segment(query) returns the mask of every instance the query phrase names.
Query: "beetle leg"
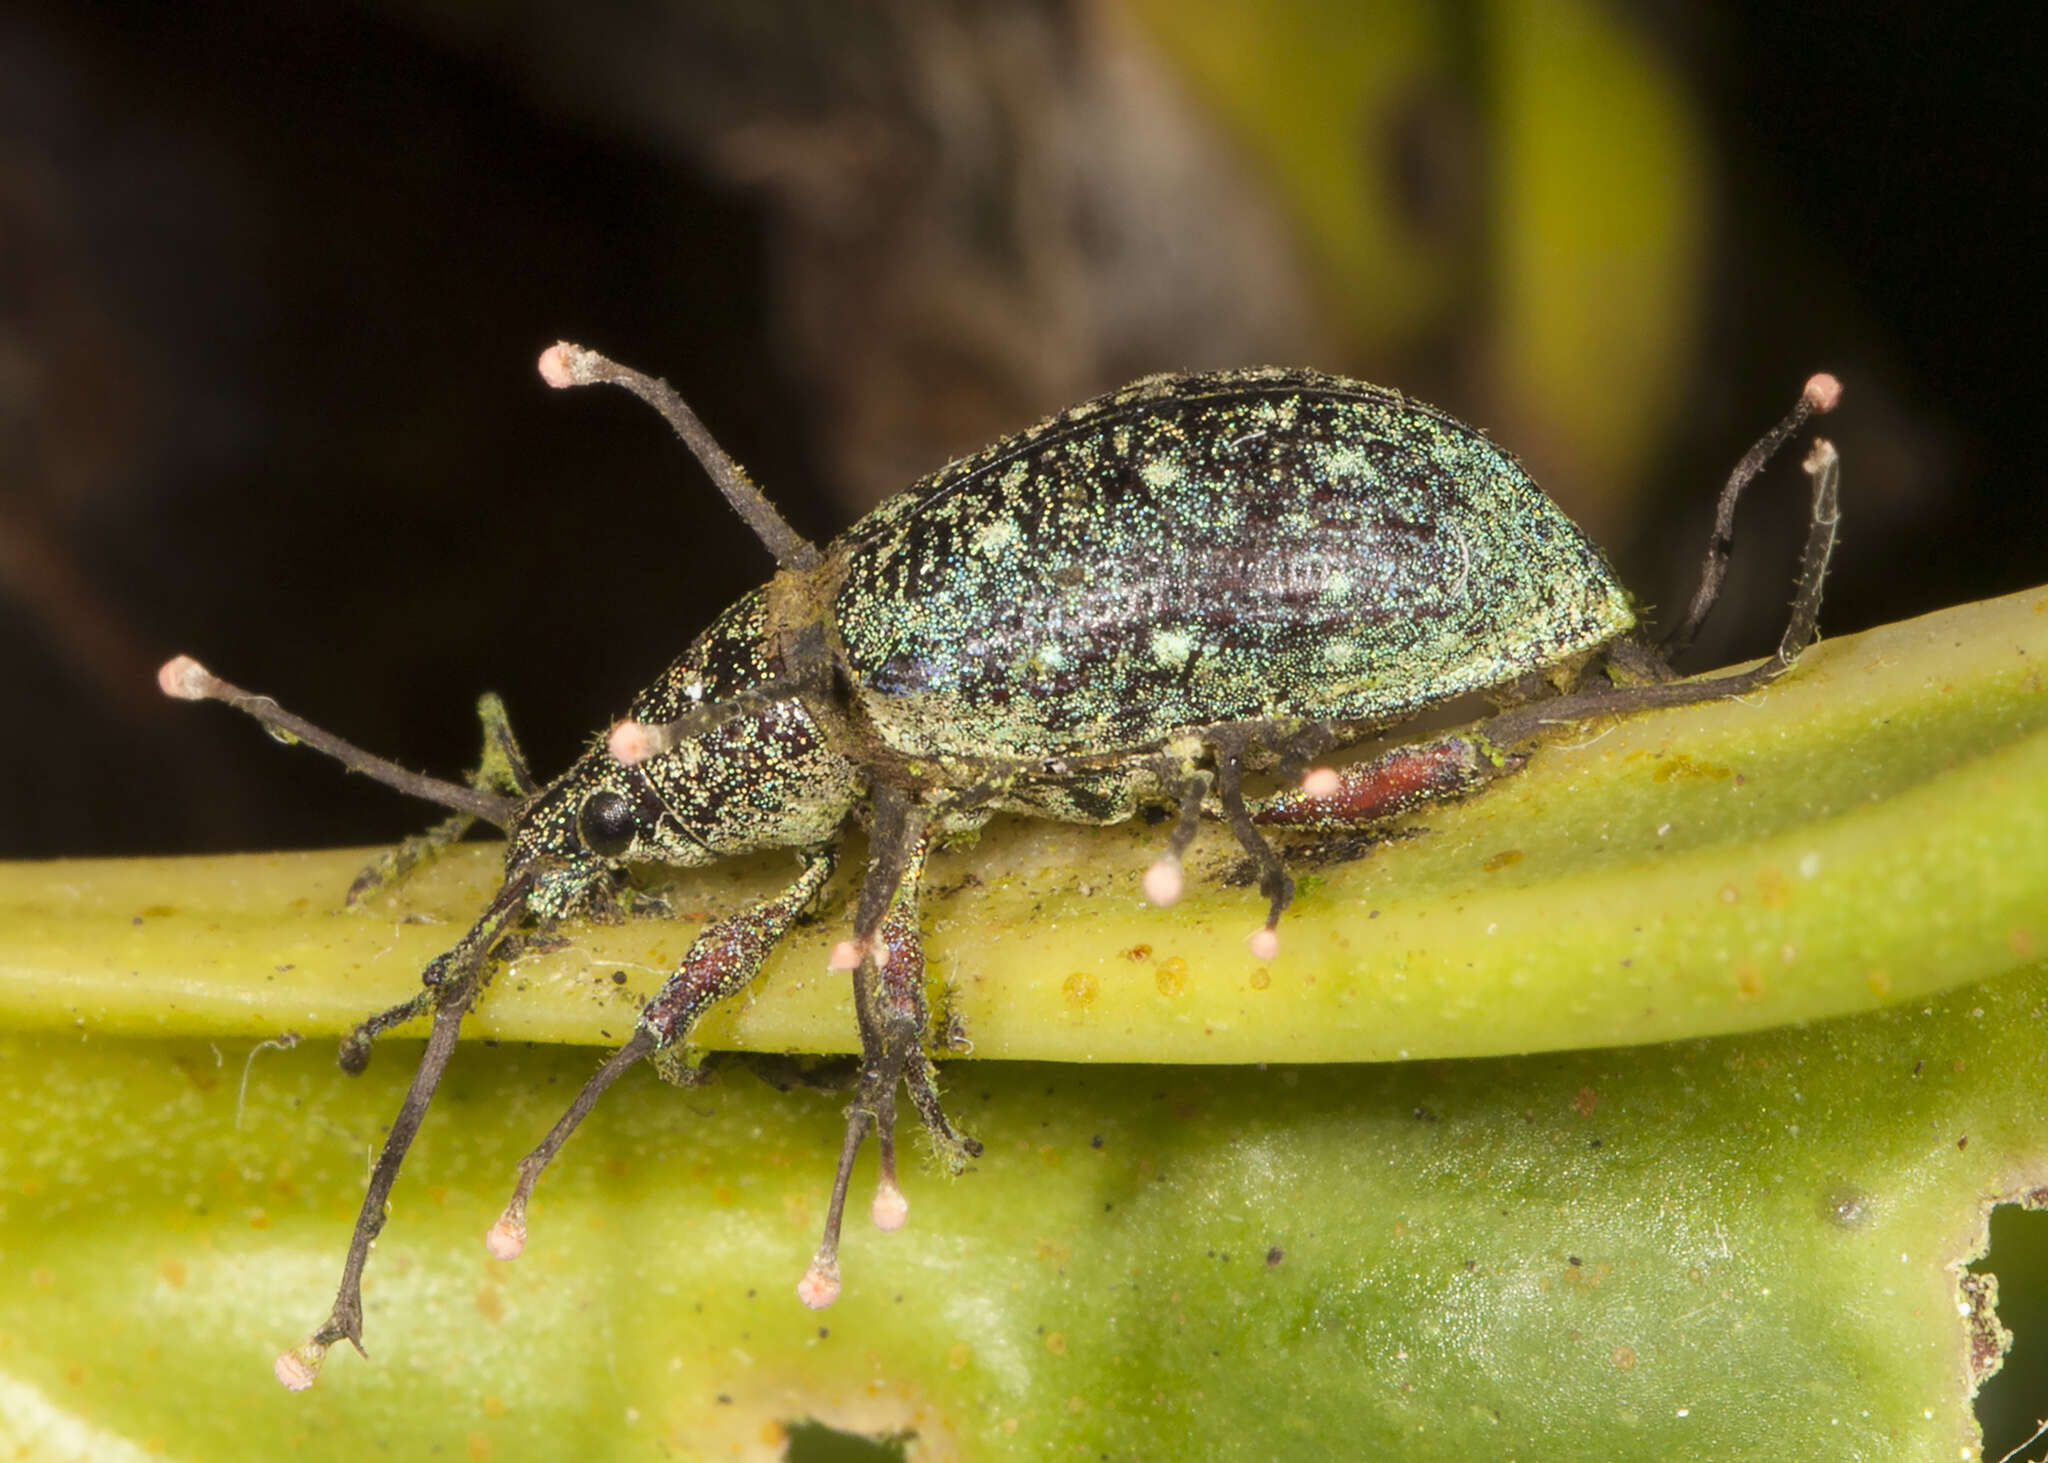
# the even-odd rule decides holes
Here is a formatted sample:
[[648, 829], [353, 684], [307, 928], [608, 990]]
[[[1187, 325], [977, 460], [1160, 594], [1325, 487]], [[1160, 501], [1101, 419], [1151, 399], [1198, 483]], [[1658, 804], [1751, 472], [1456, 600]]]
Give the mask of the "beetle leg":
[[846, 1111], [847, 1125], [819, 1246], [796, 1291], [814, 1310], [831, 1304], [841, 1291], [837, 1252], [853, 1167], [870, 1128], [877, 1130], [882, 1169], [870, 1214], [880, 1228], [899, 1229], [907, 1216], [907, 1203], [896, 1180], [894, 1131], [897, 1085], [903, 1084], [948, 1166], [956, 1172], [981, 1152], [981, 1144], [957, 1131], [945, 1113], [937, 1090], [936, 1068], [923, 1046], [930, 1022], [917, 896], [930, 841], [926, 817], [905, 794], [885, 787], [876, 789], [871, 861], [859, 901], [853, 941], [855, 1004], [863, 1042], [863, 1059], [855, 1096]]
[[355, 1225], [338, 1291], [327, 1320], [302, 1345], [278, 1356], [274, 1369], [279, 1382], [294, 1391], [311, 1387], [329, 1346], [344, 1339], [362, 1353], [361, 1279], [371, 1247], [385, 1223], [385, 1205], [406, 1155], [454, 1051], [460, 1023], [481, 988], [500, 940], [527, 911], [527, 897], [535, 878], [532, 871], [507, 881], [471, 930], [451, 950], [436, 959], [426, 973], [427, 992], [408, 1005], [433, 1005], [433, 1024], [423, 1056], [377, 1158]]
[[1831, 442], [1816, 438], [1802, 466], [1813, 483], [1809, 528], [1791, 614], [1775, 655], [1746, 670], [1699, 679], [1580, 693], [1515, 709], [1481, 724], [1480, 731], [1505, 747], [1534, 737], [1549, 726], [1596, 717], [1683, 706], [1740, 696], [1764, 687], [1786, 672], [1806, 649], [1816, 633], [1823, 588], [1839, 525], [1839, 455]]
[[[484, 736], [480, 764], [465, 777], [469, 786], [478, 792], [523, 799], [539, 788], [513, 735], [502, 699], [492, 692], [480, 696], [477, 709]], [[354, 878], [344, 901], [352, 907], [379, 889], [399, 883], [462, 837], [476, 821], [474, 813], [458, 812], [422, 834], [407, 839], [378, 856]]]
[[1261, 826], [1320, 832], [1352, 831], [1378, 823], [1423, 804], [1466, 796], [1501, 774], [1518, 769], [1527, 758], [1503, 753], [1484, 735], [1468, 733], [1393, 749], [1377, 758], [1340, 769], [1314, 768], [1302, 778], [1302, 786], [1270, 795], [1251, 806], [1252, 821]]
[[658, 1064], [712, 1006], [743, 989], [830, 877], [836, 864], [836, 844], [809, 854], [796, 881], [780, 895], [710, 923], [693, 942], [680, 965], [643, 1009], [633, 1036], [605, 1061], [539, 1145], [519, 1162], [514, 1194], [486, 1237], [487, 1249], [500, 1260], [513, 1260], [523, 1251], [527, 1233], [525, 1211], [538, 1178], [613, 1082], [645, 1056], [655, 1055]]
[[[1783, 445], [1813, 415], [1831, 411], [1840, 400], [1841, 384], [1831, 375], [1819, 374], [1809, 379], [1793, 409], [1748, 451], [1733, 470], [1718, 500], [1715, 523], [1694, 595], [1680, 624], [1668, 634], [1660, 649], [1667, 658], [1681, 654], [1690, 644], [1718, 598], [1732, 549], [1735, 508], [1744, 490]], [[1810, 593], [1817, 614], [1819, 583], [1802, 581], [1802, 600]], [[1818, 479], [1811, 456], [1805, 469]], [[1820, 511], [1819, 484], [1816, 480], [1816, 516]], [[1832, 544], [1833, 523], [1828, 524], [1829, 548]], [[1808, 557], [1811, 561], [1814, 540], [1810, 535]], [[1803, 639], [1792, 654], [1805, 647]]]
[[1182, 862], [1197, 833], [1204, 802], [1213, 785], [1213, 776], [1204, 770], [1192, 769], [1179, 783], [1179, 813], [1165, 853], [1145, 870], [1141, 885], [1147, 899], [1156, 906], [1165, 907], [1176, 903], [1183, 893], [1185, 880]]
[[1270, 899], [1267, 924], [1252, 936], [1254, 955], [1267, 960], [1277, 953], [1277, 923], [1294, 894], [1294, 882], [1277, 853], [1260, 832], [1245, 801], [1241, 784], [1244, 741], [1241, 735], [1224, 735], [1213, 741], [1217, 760], [1216, 785], [1226, 820], [1239, 842], [1258, 867], [1260, 890]]
[[[979, 1142], [961, 1133], [946, 1114], [938, 1091], [937, 1068], [923, 1045], [933, 1026], [926, 991], [926, 965], [922, 945], [916, 883], [908, 878], [880, 933], [881, 944], [890, 951], [887, 965], [875, 973], [873, 1004], [886, 1038], [900, 1055], [900, 1066], [893, 1078], [878, 1073], [879, 1100], [887, 1101], [891, 1113], [878, 1113], [878, 1130], [882, 1147], [883, 1177], [873, 1208], [877, 1224], [886, 1229], [901, 1227], [900, 1212], [894, 1223], [884, 1221], [885, 1212], [906, 1208], [899, 1191], [891, 1197], [894, 1181], [892, 1118], [895, 1080], [901, 1081], [946, 1168], [956, 1174], [982, 1152]], [[921, 874], [924, 850], [920, 848], [914, 872]]]

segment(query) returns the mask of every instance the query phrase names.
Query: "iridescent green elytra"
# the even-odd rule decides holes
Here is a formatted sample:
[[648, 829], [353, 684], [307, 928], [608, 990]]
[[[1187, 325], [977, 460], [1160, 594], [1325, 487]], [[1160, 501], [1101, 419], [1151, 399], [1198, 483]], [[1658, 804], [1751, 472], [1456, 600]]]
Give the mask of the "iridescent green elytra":
[[[1167, 904], [1181, 892], [1180, 860], [1205, 815], [1222, 820], [1257, 866], [1268, 909], [1246, 958], [1271, 959], [1293, 882], [1262, 828], [1367, 828], [1427, 799], [1463, 796], [1520, 764], [1541, 723], [1739, 694], [1783, 672], [1812, 637], [1836, 516], [1836, 457], [1823, 441], [1808, 459], [1814, 511], [1797, 605], [1775, 658], [1750, 671], [1680, 685], [1656, 651], [1630, 638], [1636, 620], [1604, 557], [1506, 454], [1471, 427], [1391, 392], [1314, 372], [1267, 369], [1144, 379], [944, 468], [883, 504], [822, 551], [796, 536], [665, 384], [564, 343], [541, 358], [550, 385], [621, 384], [658, 407], [779, 561], [779, 573], [718, 618], [563, 776], [538, 786], [489, 702], [485, 765], [466, 788], [410, 777], [179, 659], [162, 672], [172, 694], [223, 698], [389, 782], [457, 808], [457, 816], [396, 858], [398, 871], [481, 816], [507, 829], [506, 883], [472, 931], [430, 967], [418, 997], [366, 1021], [343, 1045], [344, 1066], [360, 1067], [376, 1034], [421, 1013], [434, 1015], [427, 1054], [375, 1168], [328, 1321], [277, 1363], [286, 1386], [310, 1386], [328, 1345], [361, 1339], [360, 1276], [392, 1182], [452, 1050], [459, 1021], [508, 943], [581, 910], [610, 909], [632, 863], [702, 864], [765, 847], [797, 850], [802, 872], [781, 896], [708, 925], [620, 1048], [521, 1167], [513, 1197], [486, 1242], [504, 1260], [524, 1249], [526, 1203], [541, 1172], [612, 1080], [643, 1056], [690, 1081], [686, 1039], [698, 1014], [743, 987], [832, 877], [842, 836], [864, 825], [869, 848], [850, 939], [832, 961], [851, 975], [863, 1057], [822, 1241], [797, 1291], [814, 1308], [838, 1295], [837, 1243], [853, 1161], [872, 1128], [882, 1151], [874, 1221], [894, 1229], [908, 1214], [895, 1174], [894, 1107], [900, 1086], [955, 1170], [981, 1151], [948, 1120], [939, 1097], [915, 899], [928, 850], [1004, 811], [1086, 823], [1112, 823], [1152, 805], [1176, 815], [1165, 854], [1142, 878], [1145, 896]], [[1580, 689], [1342, 770], [1313, 766], [1325, 753], [1467, 692], [1512, 689], [1515, 699], [1586, 682]], [[1718, 591], [1734, 499], [1778, 445], [1840, 394], [1831, 377], [1814, 377], [1795, 410], [1750, 452], [1729, 482], [1700, 590], [1670, 644], [1688, 642]], [[1248, 799], [1246, 769], [1278, 776], [1282, 790]]]

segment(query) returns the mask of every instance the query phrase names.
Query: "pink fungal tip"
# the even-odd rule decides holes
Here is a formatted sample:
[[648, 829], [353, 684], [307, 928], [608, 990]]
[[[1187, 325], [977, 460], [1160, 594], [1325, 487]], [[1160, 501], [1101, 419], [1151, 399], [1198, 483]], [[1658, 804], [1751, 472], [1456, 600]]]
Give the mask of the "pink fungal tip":
[[1142, 878], [1143, 893], [1150, 903], [1159, 907], [1169, 907], [1179, 900], [1184, 890], [1184, 874], [1178, 859], [1167, 857], [1158, 860], [1148, 867]]
[[546, 384], [554, 389], [566, 389], [576, 384], [569, 353], [574, 348], [566, 342], [559, 342], [544, 351], [540, 356], [538, 362], [539, 373]]
[[624, 720], [614, 726], [608, 736], [607, 747], [613, 758], [621, 764], [629, 766], [637, 765], [656, 753], [655, 739], [646, 724], [631, 720]]
[[906, 1197], [893, 1181], [884, 1178], [878, 1185], [871, 1207], [871, 1217], [876, 1227], [884, 1231], [893, 1232], [902, 1228], [906, 1222], [909, 1208]]
[[1327, 767], [1316, 767], [1307, 772], [1302, 779], [1301, 790], [1304, 795], [1312, 799], [1322, 799], [1334, 796], [1342, 786], [1341, 777], [1335, 769]]
[[1838, 378], [1829, 373], [1821, 372], [1810, 377], [1803, 390], [1803, 398], [1814, 413], [1829, 413], [1838, 405], [1844, 389]]
[[214, 679], [203, 665], [188, 655], [178, 655], [166, 661], [158, 671], [159, 687], [165, 695], [179, 699], [196, 700], [207, 699], [207, 685]]
[[855, 940], [843, 940], [835, 944], [828, 958], [828, 970], [850, 972], [859, 968], [864, 954], [872, 959], [877, 970], [887, 969], [891, 956], [890, 948], [885, 940], [877, 937], [865, 946]]
[[796, 1287], [798, 1297], [804, 1305], [813, 1310], [821, 1310], [833, 1304], [840, 1294], [841, 1284], [836, 1261], [815, 1258]]
[[310, 1340], [297, 1347], [282, 1353], [275, 1360], [273, 1370], [277, 1381], [289, 1391], [304, 1392], [315, 1384], [327, 1348]]
[[523, 1252], [527, 1239], [527, 1230], [524, 1219], [508, 1211], [498, 1219], [486, 1234], [485, 1245], [491, 1255], [502, 1262], [516, 1260]]
[[1276, 958], [1279, 950], [1279, 938], [1275, 929], [1268, 927], [1256, 931], [1249, 938], [1248, 943], [1253, 956], [1262, 961], [1270, 961]]

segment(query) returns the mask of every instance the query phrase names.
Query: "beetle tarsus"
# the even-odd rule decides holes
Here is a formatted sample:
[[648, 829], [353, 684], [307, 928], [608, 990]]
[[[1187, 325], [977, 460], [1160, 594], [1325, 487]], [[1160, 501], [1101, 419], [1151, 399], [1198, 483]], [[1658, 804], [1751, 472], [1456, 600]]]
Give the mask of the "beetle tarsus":
[[368, 1066], [374, 1042], [386, 1032], [404, 1024], [427, 1012], [433, 1006], [433, 990], [423, 989], [409, 999], [363, 1020], [341, 1041], [337, 1057], [338, 1065], [349, 1075], [358, 1075]]

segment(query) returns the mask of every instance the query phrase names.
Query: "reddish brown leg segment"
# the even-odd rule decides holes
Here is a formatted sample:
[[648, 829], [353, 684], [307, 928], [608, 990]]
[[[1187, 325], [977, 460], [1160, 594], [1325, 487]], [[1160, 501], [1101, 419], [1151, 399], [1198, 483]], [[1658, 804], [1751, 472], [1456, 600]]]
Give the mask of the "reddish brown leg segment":
[[1429, 802], [1455, 799], [1472, 793], [1494, 777], [1521, 767], [1527, 758], [1498, 752], [1484, 737], [1467, 734], [1394, 749], [1379, 758], [1340, 769], [1318, 782], [1316, 793], [1294, 788], [1270, 795], [1251, 807], [1252, 821], [1260, 826], [1319, 832], [1353, 831], [1378, 823]]
[[539, 1177], [612, 1083], [645, 1056], [665, 1050], [685, 1038], [698, 1019], [713, 1006], [744, 988], [831, 876], [836, 863], [836, 845], [810, 853], [797, 880], [779, 896], [710, 923], [691, 945], [681, 964], [642, 1011], [635, 1034], [599, 1068], [540, 1144], [519, 1163], [515, 1190], [503, 1213], [486, 1234], [486, 1247], [500, 1260], [516, 1259], [523, 1251], [527, 1235], [525, 1210]]

